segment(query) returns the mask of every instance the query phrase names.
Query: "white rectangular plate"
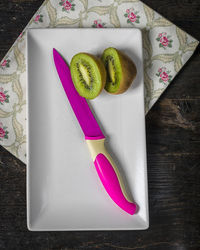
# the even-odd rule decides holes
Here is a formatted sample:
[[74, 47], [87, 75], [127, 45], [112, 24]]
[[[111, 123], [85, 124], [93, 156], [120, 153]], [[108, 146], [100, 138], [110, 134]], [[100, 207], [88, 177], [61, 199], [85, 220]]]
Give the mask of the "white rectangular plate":
[[[28, 31], [27, 40], [28, 92], [28, 138], [27, 195], [27, 222], [29, 230], [37, 231], [62, 230], [136, 230], [148, 228], [149, 221], [148, 214], [148, 204], [147, 181], [145, 127], [142, 40], [140, 29], [33, 29]], [[81, 52], [87, 52], [100, 55], [106, 47], [114, 47], [123, 51], [131, 57], [136, 64], [138, 73], [135, 82], [127, 92], [121, 95], [114, 96], [103, 91], [100, 96], [89, 102], [107, 138], [108, 151], [112, 156], [125, 179], [131, 195], [139, 207], [138, 213], [132, 216], [120, 209], [108, 196], [99, 179], [91, 158], [82, 132], [69, 104], [59, 79], [53, 62], [52, 49], [56, 48], [64, 57], [69, 64], [74, 54]]]

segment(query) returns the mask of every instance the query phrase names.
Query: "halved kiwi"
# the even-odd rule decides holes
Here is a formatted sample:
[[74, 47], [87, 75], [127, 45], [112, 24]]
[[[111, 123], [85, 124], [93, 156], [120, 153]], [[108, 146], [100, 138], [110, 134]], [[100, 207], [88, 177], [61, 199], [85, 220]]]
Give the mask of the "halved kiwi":
[[100, 59], [93, 55], [86, 53], [77, 53], [72, 59], [70, 65], [70, 69], [73, 82], [76, 89], [81, 96], [86, 98], [89, 99], [93, 99], [99, 95], [102, 90], [105, 86], [106, 80], [106, 71], [103, 63]]
[[105, 88], [109, 93], [114, 94], [120, 94], [124, 92], [129, 88], [136, 76], [137, 72], [136, 66], [135, 65], [133, 61], [126, 55], [122, 52], [114, 48], [110, 47], [103, 51], [102, 60], [104, 64], [107, 71], [107, 76]]

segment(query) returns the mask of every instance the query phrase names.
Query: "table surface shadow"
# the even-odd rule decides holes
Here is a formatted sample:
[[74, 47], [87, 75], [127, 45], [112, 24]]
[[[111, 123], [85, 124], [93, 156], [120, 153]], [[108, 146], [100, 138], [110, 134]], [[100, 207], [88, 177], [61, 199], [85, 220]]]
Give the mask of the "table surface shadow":
[[[159, 250], [175, 250], [200, 249], [200, 146], [200, 60], [198, 47], [194, 54], [158, 101], [146, 116], [147, 154], [148, 166], [149, 199], [150, 219], [150, 228], [145, 231], [108, 231], [86, 232], [28, 232], [26, 224], [26, 166], [0, 146], [0, 249], [38, 249], [70, 249], [113, 249], [128, 250], [132, 249]], [[0, 0], [0, 60], [3, 57], [43, 1], [39, 0]], [[196, 38], [200, 40], [199, 26], [200, 22], [200, 0], [144, 0], [145, 3]]]

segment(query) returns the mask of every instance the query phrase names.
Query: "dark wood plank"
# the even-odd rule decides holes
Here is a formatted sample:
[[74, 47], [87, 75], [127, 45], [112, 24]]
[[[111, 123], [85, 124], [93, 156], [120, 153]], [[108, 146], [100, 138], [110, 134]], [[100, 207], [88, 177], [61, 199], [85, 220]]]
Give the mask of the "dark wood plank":
[[19, 35], [23, 30], [29, 21], [30, 19], [41, 5], [43, 2], [43, 0], [8, 0], [10, 1], [5, 0], [1, 0], [0, 3], [0, 61], [2, 58], [12, 45]]
[[[199, 48], [149, 113], [146, 118], [148, 162], [149, 194], [150, 218], [150, 227], [147, 231], [107, 232], [28, 232], [26, 225], [26, 207], [25, 184], [26, 166], [0, 146], [0, 249], [76, 249], [128, 249], [166, 250], [183, 249], [199, 249], [200, 243], [200, 229], [199, 225], [200, 217], [200, 133], [200, 71]], [[42, 0], [0, 0], [0, 58], [2, 58], [37, 9], [42, 4]], [[144, 0], [144, 2], [195, 37], [200, 40], [199, 26], [200, 20], [200, 2], [196, 0]]]

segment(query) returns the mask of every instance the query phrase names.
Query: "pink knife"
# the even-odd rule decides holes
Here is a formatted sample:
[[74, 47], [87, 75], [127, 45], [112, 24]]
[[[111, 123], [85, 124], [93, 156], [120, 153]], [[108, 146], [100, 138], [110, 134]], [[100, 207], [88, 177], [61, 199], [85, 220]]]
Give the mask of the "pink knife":
[[105, 189], [113, 201], [122, 209], [128, 213], [132, 215], [136, 212], [137, 207], [136, 204], [129, 200], [125, 191], [125, 189], [119, 173], [111, 157], [107, 152], [104, 146], [105, 137], [102, 132], [90, 109], [88, 104], [85, 98], [81, 97], [76, 90], [72, 81], [71, 76], [70, 70], [64, 59], [61, 56], [54, 48], [53, 51], [53, 55], [56, 68], [60, 79], [62, 84], [71, 106], [76, 116], [82, 130], [85, 136], [85, 139], [89, 148], [96, 170], [101, 181]]

